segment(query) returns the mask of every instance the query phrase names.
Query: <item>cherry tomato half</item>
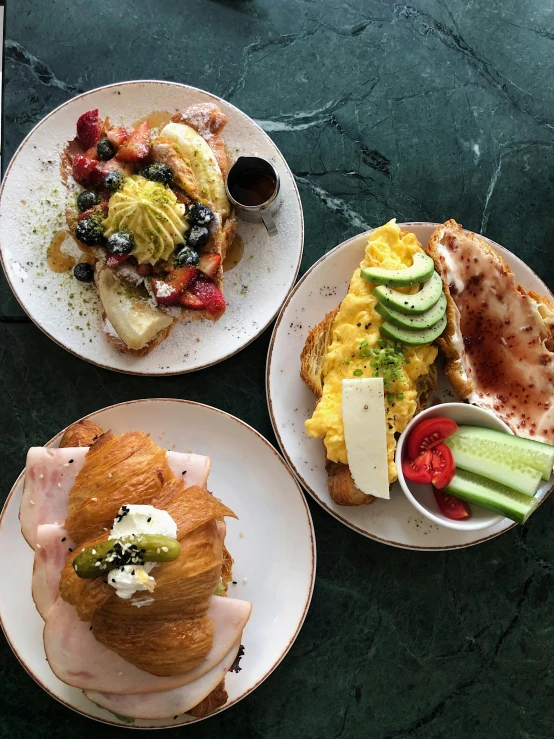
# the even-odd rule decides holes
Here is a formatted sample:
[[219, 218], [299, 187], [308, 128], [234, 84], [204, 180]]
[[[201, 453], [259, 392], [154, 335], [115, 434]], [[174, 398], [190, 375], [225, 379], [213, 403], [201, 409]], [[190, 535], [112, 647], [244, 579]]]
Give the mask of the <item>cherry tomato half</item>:
[[429, 450], [413, 459], [405, 458], [402, 463], [402, 470], [405, 478], [418, 484], [428, 484], [432, 482], [433, 469], [432, 462], [432, 452]]
[[425, 451], [414, 459], [405, 458], [402, 463], [402, 468], [404, 476], [409, 480], [418, 484], [428, 484], [432, 482], [437, 488], [442, 488], [447, 486], [451, 481], [455, 471], [455, 466], [451, 451], [445, 444], [439, 443], [438, 445]]
[[454, 496], [445, 493], [441, 490], [434, 488], [433, 490], [436, 502], [442, 514], [451, 519], [458, 520], [469, 518], [471, 515], [468, 505]]
[[407, 448], [408, 457], [413, 460], [428, 449], [435, 447], [456, 431], [458, 427], [454, 421], [445, 417], [435, 417], [424, 420], [413, 428], [408, 439]]

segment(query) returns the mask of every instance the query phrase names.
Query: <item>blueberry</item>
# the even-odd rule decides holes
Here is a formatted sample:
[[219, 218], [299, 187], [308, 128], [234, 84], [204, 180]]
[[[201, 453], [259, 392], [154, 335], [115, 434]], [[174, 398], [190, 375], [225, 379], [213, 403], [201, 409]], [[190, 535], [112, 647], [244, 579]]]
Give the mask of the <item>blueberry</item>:
[[204, 226], [193, 226], [193, 228], [189, 231], [187, 239], [187, 245], [198, 252], [209, 240], [210, 236], [208, 229]]
[[130, 253], [134, 246], [134, 240], [132, 235], [124, 232], [116, 232], [109, 237], [106, 242], [106, 247], [113, 255], [122, 256]]
[[92, 217], [88, 217], [78, 222], [75, 232], [76, 238], [88, 246], [103, 244], [104, 236], [104, 232], [102, 224], [100, 220]]
[[176, 256], [176, 262], [179, 267], [186, 266], [196, 266], [199, 261], [199, 254], [193, 249], [188, 246], [184, 246], [178, 253]]
[[84, 282], [92, 282], [94, 274], [94, 270], [92, 266], [86, 262], [82, 262], [77, 264], [74, 269], [74, 277], [78, 280]]
[[214, 215], [212, 211], [206, 206], [198, 202], [194, 202], [190, 207], [187, 214], [189, 221], [192, 225], [206, 226], [213, 221]]
[[114, 157], [115, 153], [115, 149], [111, 143], [107, 138], [104, 138], [99, 140], [96, 146], [96, 150], [97, 154], [99, 160], [106, 161]]
[[115, 170], [110, 170], [106, 175], [104, 179], [104, 185], [112, 194], [118, 190], [122, 187], [124, 180], [123, 175], [119, 172]]
[[140, 174], [147, 179], [167, 185], [170, 183], [173, 177], [173, 170], [166, 164], [156, 162], [152, 164], [147, 165], [140, 170]]
[[78, 195], [77, 200], [77, 204], [80, 211], [83, 212], [91, 208], [96, 205], [100, 202], [100, 198], [99, 194], [93, 191], [89, 190], [84, 190]]

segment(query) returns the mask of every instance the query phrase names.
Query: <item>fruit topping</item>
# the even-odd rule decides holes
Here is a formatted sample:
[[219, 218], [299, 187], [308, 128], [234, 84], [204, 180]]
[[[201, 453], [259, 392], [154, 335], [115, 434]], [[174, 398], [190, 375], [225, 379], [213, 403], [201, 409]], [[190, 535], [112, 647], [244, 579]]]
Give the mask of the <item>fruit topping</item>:
[[139, 125], [126, 142], [121, 145], [117, 152], [117, 156], [120, 160], [132, 162], [140, 160], [144, 158], [149, 154], [150, 148], [150, 128], [148, 122], [145, 121]]
[[140, 170], [140, 174], [147, 179], [167, 185], [170, 183], [173, 177], [173, 170], [166, 164], [158, 162], [147, 165]]
[[129, 255], [130, 254], [118, 255], [113, 254], [109, 253], [106, 259], [106, 266], [111, 269], [115, 269], [123, 262], [128, 259]]
[[186, 290], [180, 297], [179, 295], [178, 301], [182, 306], [193, 309], [203, 309], [204, 305], [203, 301], [189, 290]]
[[102, 138], [96, 145], [96, 152], [98, 160], [106, 161], [114, 157], [115, 153], [114, 147], [110, 141], [106, 138]]
[[187, 214], [189, 221], [192, 225], [206, 226], [213, 221], [214, 216], [213, 212], [206, 206], [198, 202], [193, 202], [188, 210]]
[[195, 267], [191, 266], [185, 266], [174, 270], [163, 279], [157, 278], [152, 278], [152, 287], [158, 303], [168, 305], [177, 303], [180, 295], [183, 294], [195, 279], [197, 275], [197, 271]]
[[84, 190], [78, 195], [77, 200], [77, 205], [81, 213], [90, 209], [96, 205], [100, 202], [100, 196], [94, 191], [88, 190]]
[[115, 192], [123, 186], [124, 178], [122, 174], [116, 170], [112, 170], [107, 173], [104, 178], [104, 185], [107, 190], [111, 193]]
[[209, 313], [215, 315], [223, 313], [226, 307], [226, 302], [221, 292], [213, 283], [203, 280], [198, 279], [190, 288], [190, 292], [201, 301], [202, 305], [201, 307]]
[[80, 116], [77, 122], [77, 137], [84, 148], [87, 149], [96, 145], [100, 138], [101, 126], [98, 108], [87, 112]]
[[207, 277], [213, 280], [216, 276], [222, 260], [220, 254], [216, 253], [204, 253], [198, 263], [198, 269]]
[[152, 266], [148, 263], [140, 264], [137, 268], [137, 273], [142, 276], [149, 276], [151, 275], [153, 270]]
[[189, 231], [187, 239], [187, 245], [198, 252], [209, 240], [210, 235], [208, 229], [204, 226], [193, 226], [193, 228]]
[[92, 282], [94, 275], [94, 268], [89, 264], [85, 262], [77, 263], [74, 269], [74, 277], [78, 280], [82, 282]]
[[111, 144], [117, 149], [129, 139], [134, 129], [130, 127], [121, 126], [112, 128], [107, 131], [106, 135]]
[[103, 201], [79, 214], [77, 221], [81, 221], [87, 218], [94, 217], [97, 219], [103, 219], [107, 216], [108, 212], [108, 205], [107, 201]]
[[115, 232], [106, 240], [106, 247], [108, 251], [117, 256], [127, 255], [131, 252], [134, 246], [134, 239], [131, 233], [120, 232]]
[[178, 266], [185, 266], [189, 265], [196, 266], [199, 261], [199, 256], [197, 252], [193, 249], [188, 246], [184, 246], [176, 255], [176, 262]]
[[85, 185], [91, 182], [92, 175], [96, 172], [98, 164], [97, 161], [88, 157], [77, 154], [73, 160], [72, 171], [74, 179], [79, 183]]
[[104, 239], [104, 230], [100, 219], [93, 217], [88, 217], [78, 222], [75, 232], [75, 235], [78, 240], [89, 246], [98, 245], [102, 243]]

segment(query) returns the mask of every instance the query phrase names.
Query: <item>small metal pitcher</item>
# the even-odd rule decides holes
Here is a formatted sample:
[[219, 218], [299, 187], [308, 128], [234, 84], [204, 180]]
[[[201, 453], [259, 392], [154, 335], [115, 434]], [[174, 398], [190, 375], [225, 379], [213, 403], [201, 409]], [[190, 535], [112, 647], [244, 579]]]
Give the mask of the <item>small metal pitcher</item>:
[[[280, 206], [280, 178], [273, 164], [264, 158], [252, 156], [240, 156], [229, 171], [226, 180], [226, 192], [230, 201], [234, 206], [239, 217], [250, 222], [263, 222], [269, 235], [273, 236], [277, 234], [277, 227], [273, 218]], [[236, 184], [240, 177], [248, 172], [257, 173], [270, 179], [274, 184], [273, 193], [263, 202], [256, 205], [247, 205], [237, 200]]]

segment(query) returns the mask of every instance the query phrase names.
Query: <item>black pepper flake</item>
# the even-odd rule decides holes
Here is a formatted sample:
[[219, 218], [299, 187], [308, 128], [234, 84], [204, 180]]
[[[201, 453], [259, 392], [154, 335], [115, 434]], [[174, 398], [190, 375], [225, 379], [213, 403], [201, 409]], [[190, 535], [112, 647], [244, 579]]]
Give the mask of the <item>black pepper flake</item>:
[[61, 541], [63, 542], [66, 541], [66, 537], [63, 537]]

